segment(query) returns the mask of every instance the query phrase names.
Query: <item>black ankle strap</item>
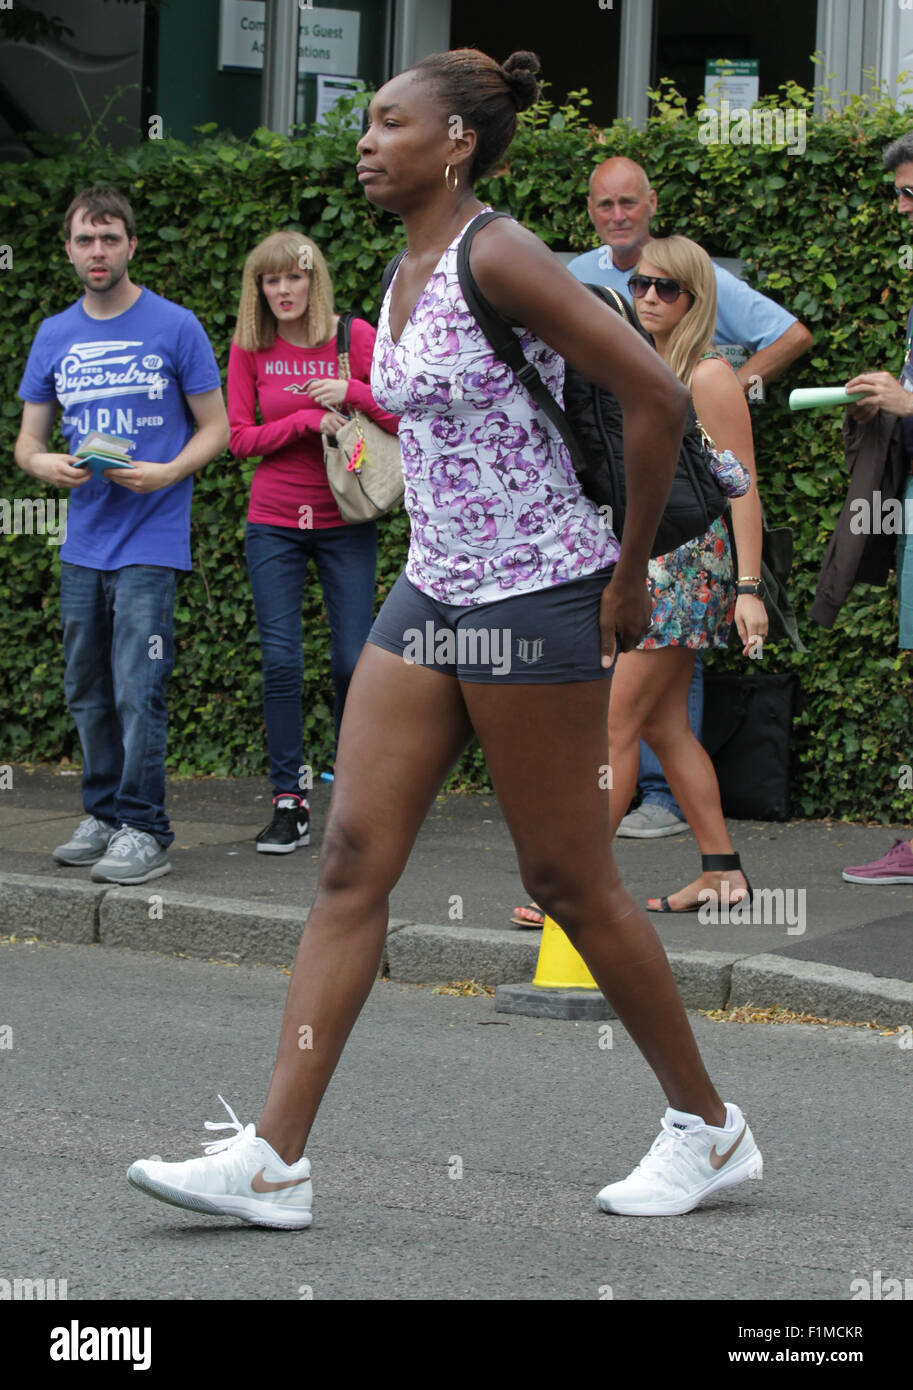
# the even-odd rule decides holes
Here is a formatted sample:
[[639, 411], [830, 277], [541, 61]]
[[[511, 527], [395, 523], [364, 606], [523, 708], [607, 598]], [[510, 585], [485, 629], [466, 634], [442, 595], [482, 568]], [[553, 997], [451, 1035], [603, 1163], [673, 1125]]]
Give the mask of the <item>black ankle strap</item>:
[[701, 855], [702, 871], [741, 870], [739, 853], [734, 853], [727, 855]]

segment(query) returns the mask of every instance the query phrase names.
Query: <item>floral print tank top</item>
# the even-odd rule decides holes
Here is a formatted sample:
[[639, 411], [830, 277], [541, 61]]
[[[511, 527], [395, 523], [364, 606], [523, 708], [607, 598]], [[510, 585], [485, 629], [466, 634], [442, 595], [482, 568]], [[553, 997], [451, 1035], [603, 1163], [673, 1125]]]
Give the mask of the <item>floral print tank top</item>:
[[[371, 390], [378, 405], [401, 416], [399, 431], [411, 535], [406, 575], [416, 588], [443, 603], [467, 607], [554, 586], [592, 574], [616, 562], [620, 546], [595, 505], [584, 495], [563, 440], [508, 367], [495, 355], [461, 294], [457, 271], [457, 251], [465, 226], [442, 255], [395, 344], [389, 330], [389, 309], [393, 280], [382, 303], [372, 364]], [[563, 358], [527, 329], [516, 329], [525, 357], [535, 365], [549, 390], [561, 404], [564, 372]]]

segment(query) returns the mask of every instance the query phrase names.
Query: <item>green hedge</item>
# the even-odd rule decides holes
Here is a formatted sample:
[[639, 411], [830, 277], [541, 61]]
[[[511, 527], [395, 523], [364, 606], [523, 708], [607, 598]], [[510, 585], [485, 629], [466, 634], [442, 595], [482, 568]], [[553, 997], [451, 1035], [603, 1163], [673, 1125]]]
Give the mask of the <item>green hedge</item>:
[[[557, 249], [588, 249], [596, 240], [585, 210], [586, 179], [592, 165], [611, 154], [627, 154], [645, 164], [660, 192], [655, 233], [686, 233], [713, 252], [740, 255], [748, 265], [747, 277], [792, 309], [814, 331], [814, 347], [753, 412], [762, 496], [771, 522], [794, 527], [797, 553], [792, 590], [809, 654], [769, 645], [762, 668], [798, 672], [806, 704], [795, 730], [794, 810], [808, 816], [909, 819], [909, 796], [898, 789], [898, 766], [911, 762], [907, 689], [911, 653], [896, 650], [896, 590], [858, 587], [830, 634], [806, 619], [825, 548], [845, 496], [839, 412], [790, 415], [784, 402], [791, 385], [811, 381], [841, 382], [864, 367], [900, 371], [903, 320], [913, 295], [901, 248], [913, 235], [887, 195], [892, 180], [881, 170], [881, 150], [909, 124], [886, 99], [859, 100], [813, 121], [810, 94], [791, 86], [778, 103], [808, 109], [806, 150], [790, 155], [785, 146], [700, 143], [697, 120], [667, 88], [656, 94], [654, 116], [641, 132], [620, 121], [603, 131], [587, 123], [583, 93], [558, 110], [545, 101], [525, 115], [504, 167], [477, 189], [480, 197], [506, 208]], [[129, 193], [141, 235], [132, 276], [195, 311], [208, 331], [220, 363], [226, 364], [243, 258], [257, 240], [283, 225], [299, 225], [327, 254], [339, 303], [376, 318], [380, 269], [402, 242], [400, 222], [367, 204], [354, 176], [354, 136], [333, 118], [292, 141], [261, 130], [246, 144], [206, 128], [195, 146], [159, 140], [120, 153], [73, 142], [27, 164], [2, 168], [0, 241], [13, 249], [13, 266], [0, 273], [0, 313], [4, 327], [0, 426], [7, 465], [2, 496], [45, 495], [11, 461], [21, 404], [15, 394], [29, 346], [41, 319], [73, 302], [78, 288], [61, 249], [60, 217], [75, 189], [95, 179], [109, 180]], [[180, 773], [260, 773], [266, 766], [257, 634], [241, 546], [252, 466], [226, 457], [197, 476], [192, 535], [194, 570], [180, 585], [177, 612], [178, 662], [170, 689], [169, 768]], [[39, 537], [3, 536], [0, 603], [5, 608], [0, 706], [5, 711], [0, 762], [80, 756], [63, 699], [57, 598], [59, 551]], [[318, 768], [330, 758], [332, 724], [327, 627], [316, 583], [304, 617], [306, 757]], [[377, 598], [381, 602], [404, 561], [408, 526], [402, 513], [383, 522]], [[477, 749], [460, 765], [463, 784], [484, 784], [487, 774]], [[737, 668], [742, 658], [727, 652], [711, 661]]]

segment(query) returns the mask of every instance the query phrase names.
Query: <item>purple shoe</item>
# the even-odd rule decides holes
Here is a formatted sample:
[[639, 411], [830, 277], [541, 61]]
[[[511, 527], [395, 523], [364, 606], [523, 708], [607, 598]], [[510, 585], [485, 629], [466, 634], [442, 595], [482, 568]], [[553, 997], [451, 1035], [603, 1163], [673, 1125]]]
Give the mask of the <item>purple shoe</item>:
[[864, 884], [913, 884], [913, 852], [908, 841], [904, 839], [897, 839], [892, 848], [881, 859], [865, 865], [846, 868], [841, 877], [848, 882]]

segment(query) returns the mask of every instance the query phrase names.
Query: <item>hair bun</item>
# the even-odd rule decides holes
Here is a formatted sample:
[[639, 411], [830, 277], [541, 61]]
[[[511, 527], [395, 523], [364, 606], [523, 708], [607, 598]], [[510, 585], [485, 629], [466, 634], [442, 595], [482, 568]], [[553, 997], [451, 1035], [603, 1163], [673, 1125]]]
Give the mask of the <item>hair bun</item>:
[[510, 55], [501, 66], [501, 70], [508, 84], [515, 104], [518, 111], [524, 111], [535, 103], [539, 96], [540, 87], [535, 75], [540, 71], [541, 65], [537, 55], [528, 51], [519, 51]]

